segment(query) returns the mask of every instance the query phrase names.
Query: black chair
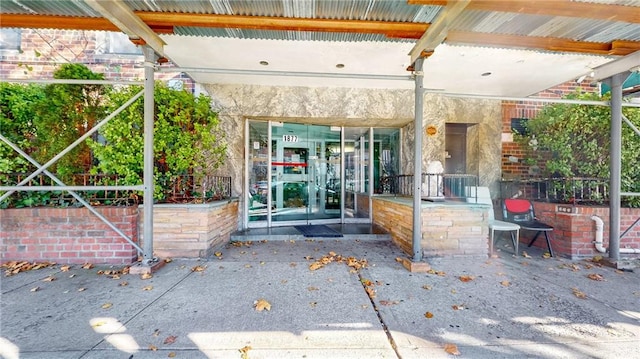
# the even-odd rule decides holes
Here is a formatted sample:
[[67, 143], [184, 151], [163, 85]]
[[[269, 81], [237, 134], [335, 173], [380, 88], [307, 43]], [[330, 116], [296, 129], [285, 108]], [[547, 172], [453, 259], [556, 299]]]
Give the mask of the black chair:
[[540, 221], [535, 217], [533, 205], [529, 200], [521, 199], [505, 199], [503, 202], [503, 218], [505, 221], [515, 223], [520, 225], [521, 229], [535, 231], [536, 233], [528, 246], [531, 247], [541, 233], [544, 233], [549, 252], [552, 257], [554, 256], [548, 233], [549, 232], [553, 231], [553, 227]]

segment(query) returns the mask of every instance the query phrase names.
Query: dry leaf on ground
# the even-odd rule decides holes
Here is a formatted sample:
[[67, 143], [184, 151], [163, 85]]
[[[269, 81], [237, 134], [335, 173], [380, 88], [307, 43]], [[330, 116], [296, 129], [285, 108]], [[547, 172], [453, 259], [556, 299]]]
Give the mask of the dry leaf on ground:
[[39, 290], [39, 287], [35, 286], [37, 287], [35, 287], [31, 289], [30, 288], [30, 292], [35, 292]]
[[46, 282], [51, 282], [56, 280], [56, 277], [52, 276], [49, 276], [45, 278], [41, 281]]
[[528, 258], [533, 258], [525, 251], [523, 251], [522, 254], [523, 257]]
[[142, 290], [145, 291], [149, 291], [153, 289], [153, 286], [151, 285], [150, 285], [143, 287]]
[[505, 280], [503, 281], [501, 281], [500, 284], [506, 287], [510, 286], [512, 284], [509, 281]]
[[145, 280], [148, 279], [152, 278], [153, 276], [152, 274], [147, 272], [148, 273], [144, 273], [141, 275], [141, 279]]
[[399, 301], [395, 300], [396, 301], [384, 300], [380, 300], [380, 304], [384, 306], [389, 306], [399, 304]]
[[176, 353], [174, 352], [169, 352], [168, 355], [169, 358], [174, 358], [176, 357]]
[[60, 269], [62, 272], [66, 272], [70, 270], [71, 266], [69, 265], [63, 265], [65, 266], [61, 266]]
[[114, 305], [111, 303], [105, 303], [100, 307], [103, 309], [108, 309], [112, 307]]
[[127, 281], [123, 281], [118, 284], [120, 286], [127, 286], [128, 284], [128, 282]]
[[572, 291], [575, 296], [581, 299], [586, 299], [587, 297], [587, 295], [583, 292], [579, 290], [580, 289], [574, 287], [573, 289], [572, 287]]
[[604, 277], [602, 275], [594, 273], [590, 273], [592, 274], [587, 275], [588, 278], [596, 281], [604, 281]]
[[423, 285], [422, 288], [426, 290], [431, 290], [432, 288], [432, 286], [428, 285]]
[[87, 263], [83, 264], [81, 268], [84, 269], [91, 269], [95, 266], [94, 265], [90, 263]]
[[238, 350], [241, 354], [241, 359], [249, 359], [248, 352], [253, 348], [250, 346], [246, 346]]
[[433, 269], [431, 269], [426, 272], [429, 274], [434, 274], [440, 276], [444, 276], [447, 274], [443, 271], [437, 271]]
[[460, 351], [459, 351], [457, 346], [454, 344], [450, 344], [448, 343], [444, 345], [444, 349], [448, 354], [455, 355], [461, 355]]
[[428, 311], [424, 314], [425, 317], [429, 319], [433, 318], [433, 313], [432, 313]]
[[87, 289], [83, 287], [81, 288], [80, 288], [76, 291], [81, 292], [82, 292], [86, 290]]
[[460, 304], [462, 305], [452, 305], [452, 309], [455, 310], [462, 310], [466, 309], [464, 307], [464, 305]]
[[154, 345], [149, 345], [148, 349], [152, 351], [156, 351], [159, 349]]
[[476, 278], [473, 276], [464, 275], [459, 277], [459, 280], [463, 282], [469, 282], [474, 280]]
[[260, 299], [256, 301], [255, 300], [254, 305], [256, 311], [261, 311], [265, 310], [270, 311], [271, 307], [271, 304], [267, 301], [264, 299]]
[[166, 344], [172, 344], [176, 342], [177, 336], [172, 336], [174, 335], [166, 337], [163, 343]]
[[193, 272], [203, 272], [206, 268], [208, 266], [204, 265], [198, 265], [191, 268], [192, 273]]

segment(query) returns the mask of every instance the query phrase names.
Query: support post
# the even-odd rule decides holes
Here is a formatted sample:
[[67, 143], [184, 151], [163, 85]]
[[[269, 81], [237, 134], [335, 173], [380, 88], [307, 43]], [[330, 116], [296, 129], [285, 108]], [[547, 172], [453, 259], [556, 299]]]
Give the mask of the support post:
[[415, 106], [414, 115], [415, 119], [414, 124], [414, 174], [413, 229], [412, 243], [413, 261], [417, 262], [422, 260], [422, 252], [421, 241], [422, 237], [421, 222], [421, 202], [422, 158], [423, 115], [424, 99], [423, 79], [424, 81], [423, 66], [424, 58], [420, 57], [416, 59], [414, 66], [415, 72]]
[[153, 257], [153, 224], [154, 182], [154, 84], [154, 75], [156, 56], [154, 50], [146, 44], [142, 48], [144, 56], [144, 116], [143, 179], [144, 190], [143, 197], [144, 201], [143, 210], [144, 215], [143, 230], [143, 265], [149, 265], [155, 261]]
[[628, 75], [626, 72], [614, 75], [610, 78], [611, 92], [611, 122], [610, 145], [610, 208], [609, 231], [609, 259], [613, 262], [619, 261], [620, 245], [620, 219], [621, 175], [622, 120], [622, 85]]

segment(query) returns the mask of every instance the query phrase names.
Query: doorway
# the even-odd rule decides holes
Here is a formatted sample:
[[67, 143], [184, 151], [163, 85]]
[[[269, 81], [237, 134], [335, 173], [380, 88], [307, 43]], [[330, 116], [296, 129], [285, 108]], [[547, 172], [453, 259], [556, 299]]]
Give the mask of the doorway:
[[249, 189], [248, 224], [252, 227], [323, 223], [339, 223], [342, 215], [341, 172], [341, 127], [299, 124], [295, 123], [249, 121], [249, 145], [247, 169]]
[[382, 195], [389, 192], [382, 179], [398, 174], [400, 129], [384, 128], [331, 126], [271, 121], [247, 120], [245, 152], [245, 182], [246, 204], [244, 208], [244, 228], [251, 228], [308, 224], [349, 223], [370, 223], [372, 218], [371, 207], [371, 196], [378, 194]]

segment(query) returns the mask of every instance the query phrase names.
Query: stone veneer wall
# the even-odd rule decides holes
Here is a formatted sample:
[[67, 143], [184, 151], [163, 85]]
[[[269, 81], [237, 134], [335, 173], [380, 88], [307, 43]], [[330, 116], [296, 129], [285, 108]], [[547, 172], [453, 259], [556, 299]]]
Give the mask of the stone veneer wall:
[[[421, 247], [425, 256], [467, 256], [488, 257], [488, 217], [489, 205], [445, 202], [441, 203], [424, 203], [421, 208], [422, 232]], [[413, 212], [412, 199], [408, 198], [395, 198], [373, 197], [373, 222], [388, 231], [391, 235], [393, 242], [401, 248], [407, 254], [412, 255]]]
[[[23, 261], [48, 261], [67, 264], [97, 263], [114, 264], [129, 264], [137, 260], [137, 251], [133, 246], [85, 208], [41, 208], [0, 209], [0, 247], [1, 259], [3, 263], [14, 260]], [[108, 219], [119, 229], [130, 238], [137, 242], [138, 234], [137, 230], [138, 210], [134, 207], [95, 207], [95, 209]]]
[[[436, 126], [437, 134], [433, 136], [424, 135], [423, 142], [423, 172], [428, 161], [435, 160], [445, 163], [445, 127], [447, 123], [467, 124], [467, 173], [477, 175], [479, 179], [479, 185], [489, 187], [492, 193], [499, 194], [499, 181], [501, 177], [500, 164], [501, 146], [500, 139], [502, 127], [502, 109], [500, 101], [492, 100], [467, 99], [446, 97], [434, 94], [426, 94], [424, 100], [423, 128], [430, 125]], [[413, 123], [408, 123], [403, 129], [402, 157], [401, 162], [401, 173], [412, 174], [413, 170], [414, 136], [415, 132]]]
[[[163, 258], [173, 258], [177, 257], [190, 258], [202, 258], [213, 255], [214, 248], [229, 241], [231, 233], [237, 229], [238, 211], [238, 202], [236, 198], [232, 200], [203, 204], [164, 204], [154, 205], [154, 221], [153, 225], [154, 247], [154, 255]], [[140, 233], [143, 233], [143, 211], [140, 210]]]
[[[401, 172], [410, 174], [413, 170], [413, 148], [414, 90], [305, 87], [278, 87], [232, 84], [207, 84], [202, 87], [212, 98], [214, 109], [218, 112], [223, 131], [227, 134], [228, 150], [227, 154], [228, 160], [217, 172], [222, 175], [230, 175], [235, 179], [231, 193], [241, 199], [239, 219], [242, 220], [245, 197], [243, 193], [244, 173], [245, 119], [251, 119], [341, 126], [382, 127], [402, 128], [402, 143]], [[469, 161], [476, 163], [481, 185], [492, 187], [492, 193], [497, 193], [497, 182], [500, 177], [500, 164], [501, 103], [495, 100], [457, 99], [427, 93], [425, 100], [423, 127], [434, 123], [438, 129], [438, 134], [427, 138], [423, 141], [423, 161], [425, 168], [428, 161], [435, 159], [444, 160], [444, 123], [468, 123], [477, 125], [477, 139], [470, 142], [479, 148], [470, 151], [477, 154], [477, 158]]]
[[[540, 220], [554, 227], [551, 237], [552, 248], [556, 254], [575, 259], [586, 258], [600, 255], [604, 257], [609, 255], [597, 252], [594, 245], [596, 226], [591, 216], [596, 215], [604, 221], [603, 240], [605, 249], [609, 244], [609, 207], [559, 205], [554, 203], [534, 202], [534, 207], [536, 215]], [[636, 224], [620, 241], [620, 248], [640, 248], [640, 224]], [[640, 208], [621, 208], [621, 224], [620, 228], [621, 234], [631, 226], [640, 216]], [[522, 242], [527, 245], [535, 233], [527, 231], [521, 231]], [[546, 249], [546, 243], [543, 237], [538, 237], [535, 246]], [[573, 213], [558, 212], [559, 206], [565, 208], [571, 208]], [[621, 253], [620, 257], [640, 257], [638, 254], [625, 254]]]

